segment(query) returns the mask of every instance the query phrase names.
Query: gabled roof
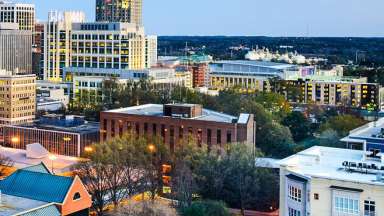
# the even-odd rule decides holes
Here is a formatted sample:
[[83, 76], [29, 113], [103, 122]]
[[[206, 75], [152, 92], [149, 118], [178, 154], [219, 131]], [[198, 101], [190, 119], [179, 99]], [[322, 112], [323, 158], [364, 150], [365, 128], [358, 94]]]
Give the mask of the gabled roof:
[[74, 179], [70, 177], [57, 176], [52, 174], [26, 170], [21, 169], [15, 172], [2, 181], [0, 183], [0, 189], [4, 194], [36, 200], [51, 203], [63, 203], [66, 196], [71, 186]]
[[35, 209], [34, 209], [24, 212], [14, 215], [16, 216], [61, 216], [61, 214], [60, 212], [55, 205], [55, 204], [52, 203]]
[[51, 172], [46, 165], [42, 162], [39, 164], [23, 168], [21, 170], [36, 172], [49, 174], [53, 174]]

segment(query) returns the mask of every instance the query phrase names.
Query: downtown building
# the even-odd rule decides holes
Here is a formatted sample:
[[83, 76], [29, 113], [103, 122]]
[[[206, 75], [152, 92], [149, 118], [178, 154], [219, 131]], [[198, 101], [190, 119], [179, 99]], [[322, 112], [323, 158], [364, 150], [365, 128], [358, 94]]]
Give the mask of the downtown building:
[[35, 25], [35, 6], [32, 4], [27, 4], [15, 3], [4, 1], [0, 1], [0, 23], [17, 23], [18, 25], [18, 29], [21, 30], [28, 30], [32, 32], [34, 31]]
[[39, 118], [39, 120], [29, 123], [17, 125], [4, 125], [2, 129], [3, 136], [0, 141], [3, 147], [25, 150], [28, 145], [37, 143], [43, 146], [48, 151], [54, 154], [75, 157], [79, 157], [83, 156], [87, 147], [99, 142], [99, 124], [97, 123], [84, 121], [84, 117], [78, 116], [66, 116], [53, 114], [49, 114]]
[[32, 74], [32, 32], [28, 30], [19, 30], [18, 23], [0, 23], [0, 104], [0, 124], [5, 124], [5, 125], [31, 122], [35, 117], [35, 105], [36, 90], [35, 88], [36, 76]]
[[307, 215], [320, 216], [378, 216], [384, 214], [383, 198], [384, 190], [384, 159], [383, 155], [377, 155], [377, 157], [373, 157], [365, 151], [322, 147], [315, 146], [284, 159], [279, 162], [280, 168], [280, 216], [303, 216]]
[[133, 23], [137, 25], [142, 25], [142, 0], [96, 0], [96, 22], [114, 22]]
[[166, 144], [173, 150], [179, 145], [183, 144], [183, 141], [191, 137], [195, 139], [198, 144], [206, 144], [209, 146], [215, 146], [224, 147], [224, 145], [236, 142], [244, 143], [255, 149], [255, 135], [256, 125], [253, 115], [249, 114], [242, 114], [238, 117], [225, 114], [206, 109], [203, 109], [201, 105], [189, 104], [169, 104], [165, 105], [157, 104], [149, 104], [138, 106], [125, 108], [101, 112], [100, 139], [103, 142], [123, 135], [124, 133], [133, 132], [139, 135], [148, 136], [156, 136], [161, 137]]

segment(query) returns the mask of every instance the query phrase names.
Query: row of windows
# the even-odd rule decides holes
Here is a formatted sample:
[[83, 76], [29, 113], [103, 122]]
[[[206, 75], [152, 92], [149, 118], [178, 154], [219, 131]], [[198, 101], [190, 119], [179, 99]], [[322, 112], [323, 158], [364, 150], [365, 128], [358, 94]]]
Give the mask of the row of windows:
[[288, 216], [301, 216], [301, 211], [291, 208], [288, 208]]
[[341, 213], [351, 214], [355, 215], [359, 215], [359, 201], [355, 199], [344, 197], [340, 197], [336, 196], [335, 199], [335, 211]]
[[302, 190], [299, 188], [295, 187], [291, 185], [289, 185], [288, 188], [288, 198], [292, 200], [297, 202], [301, 202], [302, 200]]

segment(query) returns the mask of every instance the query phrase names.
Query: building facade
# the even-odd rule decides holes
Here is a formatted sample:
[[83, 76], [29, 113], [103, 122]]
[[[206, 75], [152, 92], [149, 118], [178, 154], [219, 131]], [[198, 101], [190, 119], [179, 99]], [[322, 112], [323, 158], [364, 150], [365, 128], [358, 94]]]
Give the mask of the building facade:
[[28, 75], [13, 75], [9, 72], [0, 73], [0, 124], [11, 125], [25, 123], [33, 121], [35, 119], [36, 99], [36, 76], [32, 74]]
[[59, 82], [62, 81], [63, 72], [63, 68], [70, 66], [71, 54], [71, 35], [72, 23], [76, 22], [80, 23], [85, 21], [85, 15], [83, 12], [75, 11], [71, 11], [62, 13], [55, 11], [51, 11], [48, 16], [48, 21], [45, 23], [44, 27], [42, 55], [42, 69], [43, 79], [55, 82]]
[[11, 72], [14, 74], [32, 74], [32, 32], [28, 30], [18, 30], [18, 23], [0, 23], [0, 71], [4, 71]]
[[1, 22], [8, 23], [17, 23], [18, 25], [18, 29], [21, 30], [28, 30], [32, 32], [34, 31], [35, 23], [35, 6], [32, 4], [24, 4], [8, 2], [4, 1], [0, 1], [0, 24]]
[[380, 204], [384, 201], [382, 194], [384, 193], [384, 180], [382, 176], [384, 168], [384, 161], [382, 157], [376, 158], [369, 158], [364, 151], [341, 149], [322, 147], [313, 147], [280, 161], [280, 216], [301, 216], [305, 215], [322, 216], [370, 216], [383, 215], [384, 206]]
[[248, 114], [241, 114], [239, 118], [205, 109], [199, 105], [189, 104], [170, 104], [166, 105], [149, 104], [145, 105], [101, 112], [101, 132], [100, 137], [101, 141], [106, 141], [116, 137], [121, 136], [125, 133], [132, 131], [137, 134], [151, 136], [159, 136], [172, 150], [179, 145], [185, 140], [192, 136], [200, 144], [206, 144], [209, 146], [218, 146], [222, 147], [228, 143], [238, 142], [248, 144], [254, 148], [255, 146], [255, 123], [252, 115]]
[[61, 155], [76, 157], [82, 156], [86, 147], [98, 142], [99, 138], [99, 124], [95, 123], [86, 123], [83, 118], [70, 116], [63, 117], [63, 116], [50, 115], [41, 117], [38, 122], [34, 122], [33, 124], [26, 124], [15, 126], [9, 125], [3, 127], [3, 146], [18, 149], [26, 149], [26, 145], [36, 143], [40, 144], [51, 153]]
[[375, 157], [377, 157], [384, 152], [384, 118], [381, 118], [376, 121], [370, 122], [349, 132], [348, 136], [345, 137], [340, 140], [345, 143], [347, 148], [352, 149], [361, 150], [365, 151]]
[[158, 53], [158, 40], [157, 36], [153, 35], [148, 35], [147, 37], [146, 35], [145, 53], [146, 51], [145, 58], [145, 66], [146, 68], [150, 68], [155, 66], [157, 65]]
[[366, 82], [366, 78], [351, 79], [335, 77], [329, 80], [323, 79], [310, 79], [302, 80], [304, 79], [292, 80], [283, 80], [279, 82], [280, 87], [275, 91], [285, 96], [288, 101], [292, 103], [296, 103], [313, 104], [327, 106], [342, 106], [372, 111], [379, 109], [381, 100], [380, 93], [381, 86], [378, 84]]
[[97, 68], [138, 70], [145, 68], [145, 47], [146, 41], [143, 28], [129, 23], [74, 23], [71, 35], [71, 67], [86, 68]]
[[96, 22], [120, 22], [131, 23], [139, 25], [142, 25], [142, 0], [96, 0]]
[[78, 176], [72, 177], [68, 177], [56, 175], [43, 163], [31, 166], [30, 166], [17, 170], [0, 182], [0, 189], [2, 193], [1, 199], [2, 197], [1, 215], [6, 216], [14, 216], [47, 215], [51, 216], [72, 215], [82, 216], [89, 215], [89, 210], [92, 204], [92, 200], [83, 183]]

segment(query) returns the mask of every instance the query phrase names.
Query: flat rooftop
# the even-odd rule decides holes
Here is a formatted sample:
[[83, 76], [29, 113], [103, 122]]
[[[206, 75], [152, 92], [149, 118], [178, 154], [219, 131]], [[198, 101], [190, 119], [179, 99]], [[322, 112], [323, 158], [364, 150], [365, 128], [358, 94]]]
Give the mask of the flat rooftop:
[[[106, 111], [108, 113], [120, 113], [125, 114], [145, 116], [167, 117], [169, 116], [164, 116], [164, 111], [163, 113], [164, 106], [161, 104], [148, 104], [144, 105], [125, 108], [123, 108], [114, 110]], [[225, 123], [234, 123], [238, 122], [238, 118], [233, 116], [206, 109], [202, 109], [202, 114], [203, 115], [192, 118], [187, 118], [190, 119], [204, 121], [209, 121]], [[241, 120], [242, 122], [246, 121], [244, 119], [246, 118], [245, 114], [243, 114]], [[180, 104], [180, 106], [194, 106], [191, 104]], [[178, 107], [178, 104], [173, 105]]]
[[[378, 167], [384, 166], [384, 164], [374, 160], [366, 160], [364, 151], [334, 148], [315, 146], [291, 156], [278, 162], [282, 167], [286, 167], [287, 170], [298, 175], [309, 178], [320, 178], [344, 181], [368, 184], [384, 186], [384, 181], [377, 181], [377, 177], [376, 174], [368, 174], [361, 172], [348, 172], [343, 166], [344, 161], [359, 163], [374, 164]], [[384, 172], [384, 171], [376, 171], [379, 172]]]
[[77, 126], [71, 127], [60, 126], [48, 124], [40, 123], [36, 121], [37, 122], [20, 125], [10, 126], [4, 126], [6, 127], [23, 128], [27, 128], [45, 130], [57, 131], [70, 133], [83, 134], [95, 132], [98, 132], [100, 129], [100, 124], [96, 122], [86, 122], [85, 124]]
[[264, 67], [276, 69], [284, 69], [296, 67], [298, 66], [291, 64], [280, 63], [267, 61], [262, 61], [244, 60], [225, 60], [223, 61], [217, 61], [213, 63], [216, 64], [229, 64], [242, 65], [255, 66], [260, 67]]
[[[14, 163], [13, 166], [18, 169], [20, 169], [40, 164], [42, 162], [48, 166], [48, 168], [52, 169], [52, 160], [48, 158], [50, 157], [46, 157], [39, 159], [26, 158], [26, 150], [24, 150], [9, 148], [1, 147], [0, 145], [1, 154], [6, 157], [10, 158]], [[70, 171], [71, 167], [73, 166], [79, 162], [85, 160], [80, 158], [60, 155], [56, 155], [55, 154], [56, 158], [53, 162], [53, 169], [55, 173], [64, 173]]]
[[6, 194], [2, 194], [1, 197], [0, 212], [0, 216], [12, 216], [16, 214], [19, 214], [26, 211], [38, 208], [43, 207], [49, 203], [25, 198], [8, 195]]
[[346, 142], [354, 142], [358, 141], [359, 137], [361, 139], [367, 138], [372, 139], [377, 139], [384, 140], [384, 118], [380, 118], [379, 120], [375, 122], [371, 122], [364, 125], [351, 131], [350, 132], [348, 136], [342, 139], [341, 140], [341, 141]]

